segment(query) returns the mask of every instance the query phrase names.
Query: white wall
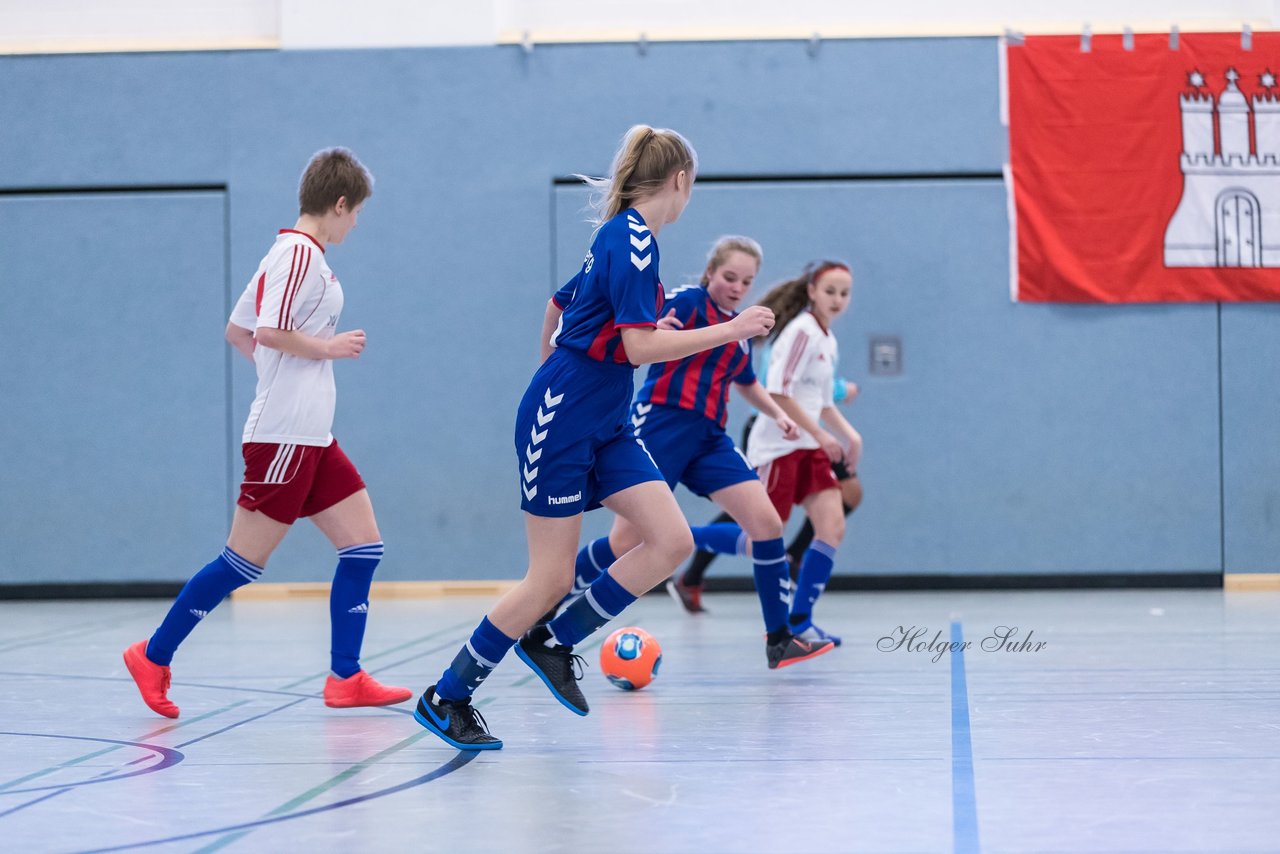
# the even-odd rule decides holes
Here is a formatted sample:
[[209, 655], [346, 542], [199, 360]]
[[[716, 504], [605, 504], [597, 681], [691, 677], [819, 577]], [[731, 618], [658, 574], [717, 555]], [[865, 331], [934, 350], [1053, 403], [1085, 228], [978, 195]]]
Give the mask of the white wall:
[[905, 3], [871, 3], [837, 0], [521, 0], [217, 0], [0, 0], [0, 53], [243, 48], [311, 48], [458, 45], [519, 42], [527, 36], [534, 42], [591, 41], [664, 40], [759, 38], [807, 38], [814, 32], [828, 38], [865, 36], [995, 34], [1008, 27], [1026, 32], [1075, 32], [1088, 21], [1096, 32], [1115, 31], [1128, 24], [1139, 30], [1162, 30], [1175, 23], [1185, 31], [1233, 29], [1247, 23], [1257, 29], [1273, 29], [1280, 11], [1278, 0], [1062, 0], [1053, 3], [1022, 0], [909, 0]]

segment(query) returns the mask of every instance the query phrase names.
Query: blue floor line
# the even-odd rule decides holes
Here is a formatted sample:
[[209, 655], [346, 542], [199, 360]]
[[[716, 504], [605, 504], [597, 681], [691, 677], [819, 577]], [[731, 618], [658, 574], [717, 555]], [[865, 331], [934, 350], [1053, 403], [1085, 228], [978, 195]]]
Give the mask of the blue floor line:
[[952, 646], [951, 663], [951, 703], [953, 842], [955, 854], [975, 854], [980, 851], [966, 677], [964, 658], [964, 643], [961, 623], [957, 620], [950, 624], [950, 633]]

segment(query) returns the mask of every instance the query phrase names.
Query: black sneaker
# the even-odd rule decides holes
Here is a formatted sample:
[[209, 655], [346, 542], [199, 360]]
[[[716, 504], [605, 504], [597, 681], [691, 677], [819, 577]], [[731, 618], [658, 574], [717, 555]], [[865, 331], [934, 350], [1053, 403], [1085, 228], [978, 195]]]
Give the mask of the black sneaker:
[[470, 700], [450, 701], [436, 698], [436, 686], [432, 685], [421, 697], [413, 716], [423, 726], [448, 744], [462, 750], [502, 749], [504, 743], [490, 734], [483, 716], [472, 705]]
[[766, 650], [769, 670], [787, 666], [810, 659], [829, 652], [835, 648], [835, 644], [829, 640], [815, 641], [809, 641], [793, 635], [788, 636], [775, 643], [766, 643]]
[[573, 654], [572, 647], [558, 644], [547, 646], [544, 641], [550, 639], [550, 631], [544, 626], [539, 626], [524, 635], [515, 646], [515, 652], [537, 675], [561, 704], [578, 715], [585, 716], [589, 711], [589, 706], [577, 683], [582, 678], [585, 661], [581, 656]]

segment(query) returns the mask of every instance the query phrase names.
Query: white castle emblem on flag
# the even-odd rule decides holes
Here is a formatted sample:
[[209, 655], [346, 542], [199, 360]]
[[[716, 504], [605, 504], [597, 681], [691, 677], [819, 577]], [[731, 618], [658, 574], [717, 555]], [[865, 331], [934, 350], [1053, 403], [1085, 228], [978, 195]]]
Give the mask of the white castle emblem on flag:
[[1165, 233], [1164, 260], [1165, 267], [1280, 267], [1280, 95], [1275, 90], [1277, 79], [1269, 70], [1258, 77], [1265, 92], [1252, 98], [1252, 107], [1235, 82], [1241, 77], [1233, 67], [1224, 74], [1228, 84], [1215, 102], [1200, 71], [1192, 71], [1187, 78], [1195, 91], [1180, 97], [1183, 148], [1180, 160], [1184, 181], [1183, 195]]

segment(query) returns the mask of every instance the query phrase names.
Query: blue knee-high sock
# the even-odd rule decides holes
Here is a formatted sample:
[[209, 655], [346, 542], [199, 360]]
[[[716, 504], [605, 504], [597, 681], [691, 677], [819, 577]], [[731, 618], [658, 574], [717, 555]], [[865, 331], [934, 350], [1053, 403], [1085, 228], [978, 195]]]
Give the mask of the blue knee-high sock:
[[745, 555], [747, 539], [742, 527], [732, 522], [721, 522], [691, 528], [696, 548], [700, 550], [720, 554], [728, 554]]
[[471, 696], [515, 643], [516, 639], [507, 636], [495, 627], [486, 616], [437, 682], [436, 696], [445, 700], [462, 700]]
[[580, 595], [598, 579], [617, 559], [611, 548], [608, 537], [601, 537], [589, 543], [579, 551], [575, 563], [575, 577], [573, 587], [563, 601], [567, 601]]
[[554, 642], [568, 646], [574, 646], [618, 615], [637, 598], [620, 585], [609, 573], [605, 572], [578, 598], [548, 625]]
[[359, 657], [368, 614], [368, 596], [373, 575], [384, 553], [384, 543], [380, 542], [355, 545], [338, 550], [339, 559], [331, 587], [330, 604], [331, 630], [331, 670], [336, 677], [345, 679], [360, 671]]
[[161, 624], [148, 642], [146, 656], [156, 664], [168, 666], [176, 650], [198, 623], [235, 589], [256, 580], [262, 574], [263, 568], [251, 563], [227, 547], [215, 560], [205, 566], [190, 579], [180, 593]]
[[816, 538], [805, 552], [802, 560], [791, 609], [789, 621], [793, 626], [802, 625], [809, 620], [814, 604], [823, 591], [832, 573], [836, 547]]
[[785, 543], [781, 537], [775, 539], [752, 542], [753, 571], [756, 589], [760, 600], [766, 631], [772, 633], [787, 627], [790, 599], [790, 583]]

